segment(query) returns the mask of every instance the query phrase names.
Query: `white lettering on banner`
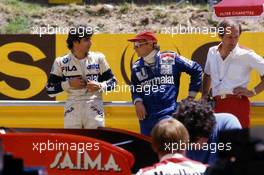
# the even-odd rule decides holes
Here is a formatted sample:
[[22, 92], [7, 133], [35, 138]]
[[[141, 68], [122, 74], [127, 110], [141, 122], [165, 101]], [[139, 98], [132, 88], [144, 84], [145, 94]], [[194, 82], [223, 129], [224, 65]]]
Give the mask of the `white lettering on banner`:
[[111, 153], [108, 159], [108, 161], [105, 165], [105, 171], [108, 171], [112, 169], [115, 171], [121, 171], [121, 170], [117, 164], [116, 163], [114, 158], [112, 154]]
[[231, 12], [220, 12], [220, 16], [226, 16], [231, 15]]
[[111, 154], [106, 158], [108, 158], [106, 163], [103, 166], [102, 163], [102, 154], [100, 151], [97, 156], [93, 161], [90, 156], [86, 151], [83, 153], [77, 151], [77, 155], [75, 163], [67, 150], [64, 155], [62, 151], [61, 151], [56, 154], [56, 155], [53, 162], [50, 164], [50, 168], [53, 169], [55, 168], [60, 169], [64, 169], [68, 168], [71, 170], [93, 170], [95, 169], [99, 171], [110, 171], [112, 170], [116, 172], [120, 172], [122, 170], [121, 169], [117, 164], [115, 160], [113, 155]]
[[233, 11], [231, 12], [222, 12], [221, 11], [220, 16], [244, 16], [242, 15], [249, 16], [254, 16], [255, 14], [255, 12], [253, 11]]
[[253, 16], [254, 15], [254, 11], [236, 11], [238, 12], [233, 11], [232, 14], [232, 15], [237, 16], [241, 15], [241, 16], [245, 15], [246, 16]]

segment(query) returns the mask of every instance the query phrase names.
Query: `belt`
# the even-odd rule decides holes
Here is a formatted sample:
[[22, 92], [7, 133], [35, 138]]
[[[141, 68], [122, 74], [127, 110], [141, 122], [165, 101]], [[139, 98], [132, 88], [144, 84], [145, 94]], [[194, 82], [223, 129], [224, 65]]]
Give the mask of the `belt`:
[[231, 94], [224, 94], [222, 95], [218, 95], [214, 97], [212, 97], [216, 100], [220, 100], [228, 98], [240, 98], [241, 100], [242, 96], [235, 95]]

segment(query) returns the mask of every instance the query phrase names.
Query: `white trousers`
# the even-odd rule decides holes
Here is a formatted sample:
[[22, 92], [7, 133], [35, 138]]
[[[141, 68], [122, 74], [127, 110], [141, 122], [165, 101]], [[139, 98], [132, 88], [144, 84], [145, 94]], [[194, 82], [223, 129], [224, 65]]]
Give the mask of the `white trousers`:
[[98, 127], [104, 127], [105, 125], [104, 113], [103, 108], [103, 104], [102, 100], [93, 100], [91, 101], [79, 101], [73, 102], [71, 101], [66, 103], [64, 110], [64, 128], [74, 128], [78, 129], [82, 128], [89, 129], [95, 129]]

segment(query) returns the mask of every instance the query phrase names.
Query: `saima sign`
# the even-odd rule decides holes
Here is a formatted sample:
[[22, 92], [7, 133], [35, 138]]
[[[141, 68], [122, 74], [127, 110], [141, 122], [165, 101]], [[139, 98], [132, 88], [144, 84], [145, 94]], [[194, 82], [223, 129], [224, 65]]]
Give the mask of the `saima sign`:
[[130, 170], [134, 163], [134, 158], [132, 154], [118, 147], [106, 142], [88, 137], [66, 134], [34, 133], [12, 133], [8, 134], [1, 134], [0, 137], [3, 141], [5, 151], [11, 153], [16, 157], [23, 158], [24, 162], [26, 166], [43, 166], [48, 170], [48, 174], [55, 175], [80, 175], [85, 174], [108, 175], [129, 175], [131, 174]]

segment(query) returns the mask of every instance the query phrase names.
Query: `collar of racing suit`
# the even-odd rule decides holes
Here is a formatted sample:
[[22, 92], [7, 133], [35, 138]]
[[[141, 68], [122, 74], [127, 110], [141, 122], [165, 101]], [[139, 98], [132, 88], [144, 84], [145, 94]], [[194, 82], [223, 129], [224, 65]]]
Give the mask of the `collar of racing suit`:
[[79, 59], [74, 55], [72, 51], [71, 50], [70, 55], [74, 60], [78, 61], [82, 61], [88, 59], [90, 55], [89, 52], [87, 52], [85, 57], [83, 59]]
[[148, 56], [143, 57], [144, 61], [148, 64], [152, 64], [155, 63], [155, 56], [158, 51], [156, 50], [154, 50], [147, 55]]

